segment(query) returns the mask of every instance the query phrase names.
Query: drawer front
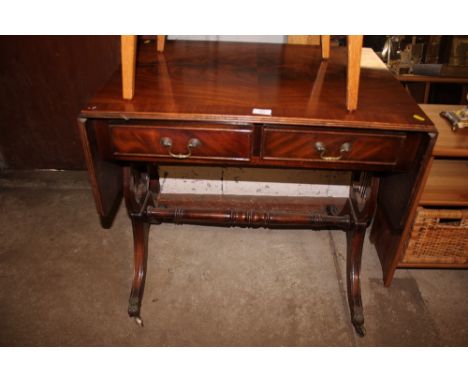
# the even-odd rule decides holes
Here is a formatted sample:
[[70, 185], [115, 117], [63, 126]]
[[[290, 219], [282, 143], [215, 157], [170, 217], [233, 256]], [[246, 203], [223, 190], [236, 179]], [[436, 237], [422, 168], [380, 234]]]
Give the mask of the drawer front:
[[111, 145], [114, 156], [126, 158], [135, 157], [142, 159], [147, 158], [164, 158], [178, 160], [201, 160], [205, 159], [216, 160], [249, 161], [251, 157], [253, 126], [208, 125], [172, 126], [163, 125], [159, 126], [143, 125], [110, 125]]
[[406, 133], [387, 134], [383, 133], [373, 133], [349, 132], [337, 130], [333, 131], [314, 129], [309, 130], [303, 129], [296, 129], [264, 127], [261, 154], [263, 160], [272, 160], [312, 162], [340, 162], [362, 164], [387, 165], [396, 165], [406, 140]]

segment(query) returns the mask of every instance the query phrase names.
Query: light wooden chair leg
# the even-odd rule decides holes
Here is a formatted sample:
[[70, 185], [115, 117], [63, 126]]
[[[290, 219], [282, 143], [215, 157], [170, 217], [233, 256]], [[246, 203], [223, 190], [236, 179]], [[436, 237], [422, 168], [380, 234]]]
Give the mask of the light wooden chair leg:
[[158, 52], [162, 52], [164, 51], [165, 43], [166, 36], [164, 35], [157, 35], [157, 50]]
[[360, 72], [361, 55], [363, 40], [363, 35], [349, 35], [347, 39], [348, 52], [347, 75], [347, 83], [346, 106], [349, 111], [353, 111], [357, 109], [359, 88]]
[[288, 35], [287, 38], [287, 43], [289, 44], [310, 45], [319, 45], [320, 43], [320, 36], [318, 35]]
[[329, 59], [330, 55], [330, 35], [321, 35], [321, 41], [322, 55], [322, 59]]
[[122, 95], [124, 99], [130, 100], [134, 97], [135, 81], [135, 69], [136, 59], [137, 37], [136, 35], [121, 35], [121, 56], [122, 78]]

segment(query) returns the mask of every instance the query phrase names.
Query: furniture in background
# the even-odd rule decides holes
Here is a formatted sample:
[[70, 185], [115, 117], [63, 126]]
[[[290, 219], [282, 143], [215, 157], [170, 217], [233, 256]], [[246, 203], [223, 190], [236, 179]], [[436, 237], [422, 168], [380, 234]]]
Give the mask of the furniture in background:
[[[460, 104], [466, 104], [466, 100], [468, 89], [468, 77], [457, 77], [437, 76], [421, 75], [406, 74], [402, 75], [396, 75], [397, 79], [401, 82], [412, 96], [418, 101], [425, 104], [430, 103], [431, 85], [434, 84], [453, 84], [460, 85], [461, 89], [460, 96]], [[423, 84], [424, 88], [423, 94], [419, 95], [417, 89], [412, 87], [413, 83], [414, 85]]]
[[403, 267], [468, 268], [468, 129], [461, 129], [453, 131], [449, 122], [439, 115], [441, 111], [452, 111], [460, 109], [460, 105], [419, 105], [433, 122], [440, 133], [425, 175], [425, 184], [418, 202], [418, 209], [408, 241], [408, 245], [398, 266]]
[[[350, 111], [356, 110], [358, 102], [359, 80], [360, 74], [361, 52], [363, 39], [363, 35], [350, 35], [347, 39], [348, 52], [347, 67], [346, 108]], [[122, 35], [121, 40], [122, 70], [122, 97], [129, 100], [133, 98], [135, 90], [135, 74], [137, 50], [137, 36], [133, 35]], [[322, 50], [322, 59], [328, 60], [330, 56], [330, 35], [323, 35], [319, 37]], [[308, 44], [314, 41], [313, 36], [297, 36], [297, 38], [289, 39], [294, 43], [304, 43]], [[157, 52], [164, 52], [165, 35], [157, 35]]]
[[[250, 227], [336, 229], [345, 231], [347, 236], [347, 288], [351, 320], [358, 334], [364, 335], [364, 317], [360, 287], [360, 266], [365, 233], [377, 208], [379, 219], [373, 231], [381, 230], [377, 247], [386, 279], [391, 281], [403, 240], [415, 213], [414, 206], [436, 136], [436, 130], [420, 109], [371, 49], [362, 49], [360, 108], [351, 114], [346, 109], [346, 70], [349, 56], [346, 48], [333, 47], [328, 60], [323, 60], [321, 47], [298, 45], [168, 41], [163, 54], [154, 54], [154, 45], [143, 45], [139, 57], [141, 62], [136, 71], [136, 93], [132, 100], [122, 100], [121, 72], [117, 72], [80, 113], [79, 128], [97, 209], [104, 227], [109, 227], [123, 193], [133, 228], [134, 246], [134, 275], [128, 309], [129, 315], [139, 322], [146, 270], [149, 224], [166, 222]], [[159, 191], [158, 164], [217, 166], [347, 171], [351, 173], [349, 198], [318, 198], [180, 195], [163, 194]]]
[[[322, 59], [328, 59], [330, 55], [330, 35], [287, 35], [287, 44], [310, 45], [321, 45], [322, 49]], [[362, 48], [362, 41], [361, 46]]]
[[321, 36], [319, 35], [288, 35], [287, 38], [287, 43], [289, 44], [310, 45], [320, 45], [321, 43]]

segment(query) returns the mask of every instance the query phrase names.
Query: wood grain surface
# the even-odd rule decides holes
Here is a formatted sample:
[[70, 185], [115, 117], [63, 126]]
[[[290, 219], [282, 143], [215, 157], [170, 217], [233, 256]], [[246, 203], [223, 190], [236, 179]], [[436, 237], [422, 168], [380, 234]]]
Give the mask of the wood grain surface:
[[428, 206], [468, 207], [468, 160], [446, 160], [438, 159], [433, 162], [420, 202], [421, 205]]
[[135, 78], [135, 66], [137, 43], [137, 35], [121, 35], [121, 61], [122, 83], [123, 83], [122, 90], [122, 97], [125, 99], [130, 100], [133, 98], [135, 89], [134, 76]]
[[0, 151], [6, 166], [12, 169], [84, 169], [85, 165], [76, 123], [77, 115], [91, 97], [109, 78], [118, 69], [119, 59], [119, 38], [115, 36], [0, 36], [0, 121]]
[[[326, 67], [321, 66], [321, 46], [274, 44], [179, 41], [167, 41], [163, 54], [155, 54], [155, 47], [150, 44], [143, 44], [139, 52], [136, 77], [138, 92], [132, 101], [121, 100], [121, 77], [118, 71], [106, 86], [101, 89], [82, 112], [82, 116], [100, 118], [137, 118], [235, 122], [333, 126], [382, 129], [400, 131], [434, 131], [430, 121], [421, 121], [414, 119], [413, 114], [424, 115], [416, 103], [370, 49], [363, 49], [361, 61], [366, 63], [361, 69], [359, 109], [351, 114], [346, 109], [346, 48], [332, 47]], [[256, 114], [252, 109], [260, 109], [272, 115]]]

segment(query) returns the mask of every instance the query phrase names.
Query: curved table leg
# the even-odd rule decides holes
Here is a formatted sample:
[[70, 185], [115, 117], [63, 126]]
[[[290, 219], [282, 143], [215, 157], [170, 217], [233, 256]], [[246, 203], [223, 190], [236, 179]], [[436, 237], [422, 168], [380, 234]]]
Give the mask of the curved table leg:
[[379, 179], [369, 173], [353, 174], [350, 190], [350, 202], [348, 206], [350, 212], [354, 218], [354, 225], [350, 230], [346, 232], [347, 238], [347, 265], [346, 269], [348, 302], [351, 315], [351, 320], [357, 334], [361, 337], [365, 335], [363, 307], [361, 298], [360, 277], [362, 252], [366, 229], [370, 224], [376, 207]]
[[135, 167], [124, 167], [124, 193], [128, 213], [132, 223], [134, 247], [134, 273], [129, 301], [128, 310], [129, 316], [135, 318], [135, 320], [141, 327], [143, 323], [140, 316], [140, 311], [145, 281], [148, 249], [148, 240], [150, 224], [145, 213], [147, 206], [154, 204], [154, 193], [159, 192], [159, 181], [156, 166], [148, 166], [144, 168]]
[[148, 249], [149, 223], [137, 217], [131, 217], [132, 222], [134, 245], [134, 273], [130, 297], [129, 300], [128, 312], [129, 316], [135, 318], [136, 322], [141, 326], [144, 325], [140, 317], [140, 310], [144, 287], [146, 272], [147, 257]]
[[360, 275], [362, 252], [363, 245], [366, 229], [366, 227], [359, 226], [354, 229], [346, 233], [347, 237], [347, 265], [346, 269], [347, 273], [347, 288], [348, 300], [351, 316], [351, 320], [357, 334], [361, 337], [365, 335], [364, 318], [360, 286]]

